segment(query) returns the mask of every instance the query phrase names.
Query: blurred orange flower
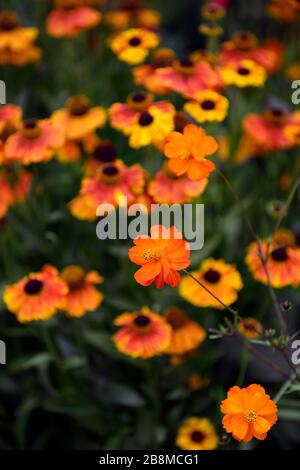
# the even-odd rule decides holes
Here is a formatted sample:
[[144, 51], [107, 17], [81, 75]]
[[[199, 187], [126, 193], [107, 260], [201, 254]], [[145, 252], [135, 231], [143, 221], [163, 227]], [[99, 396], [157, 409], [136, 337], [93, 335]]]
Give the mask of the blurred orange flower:
[[60, 109], [54, 112], [51, 118], [51, 120], [62, 128], [65, 133], [66, 138], [69, 140], [74, 140], [83, 138], [90, 134], [98, 128], [104, 126], [106, 121], [106, 112], [101, 106], [92, 107], [89, 99], [83, 95], [77, 95], [68, 99], [66, 108]]
[[[266, 240], [261, 240], [261, 248], [264, 257], [267, 257], [266, 267], [268, 271], [271, 285], [276, 288], [280, 288], [289, 285], [297, 286], [300, 282], [300, 248], [297, 247], [274, 243], [270, 243]], [[269, 283], [268, 282], [267, 276], [261, 260], [258, 246], [256, 242], [254, 242], [249, 245], [246, 258], [246, 262], [250, 271], [255, 279], [265, 284]]]
[[245, 388], [241, 388], [237, 386], [232, 387], [229, 391], [226, 399], [221, 402], [221, 412], [225, 415], [223, 418], [223, 426], [228, 433], [232, 433], [232, 436], [239, 441], [249, 442], [254, 438], [260, 440], [264, 440], [268, 432], [277, 420], [277, 407], [273, 400], [266, 393], [264, 388], [261, 385], [253, 384]]
[[87, 6], [73, 6], [75, 7], [57, 8], [51, 11], [46, 21], [46, 28], [49, 35], [57, 38], [62, 37], [73, 37], [86, 30], [95, 27], [101, 20], [102, 14], [98, 11]]
[[46, 264], [39, 273], [32, 273], [26, 276], [16, 283], [5, 288], [3, 295], [3, 299], [10, 311], [17, 316], [18, 321], [22, 322], [27, 322], [35, 320], [46, 320], [55, 314], [60, 307], [64, 297], [68, 291], [68, 287], [60, 277], [57, 269]]
[[143, 286], [148, 286], [154, 282], [158, 289], [163, 287], [165, 283], [172, 287], [177, 286], [180, 281], [180, 275], [178, 271], [185, 269], [190, 265], [190, 250], [187, 242], [182, 239], [182, 234], [173, 226], [169, 229], [161, 225], [151, 226], [150, 236], [145, 235], [136, 238], [134, 241], [135, 246], [129, 250], [129, 259], [134, 263], [142, 267], [134, 275], [136, 281]]
[[157, 78], [156, 71], [165, 67], [171, 66], [176, 57], [175, 53], [172, 49], [163, 47], [155, 50], [152, 56], [150, 64], [143, 64], [133, 68], [132, 70], [134, 83], [138, 85], [142, 85], [150, 92], [158, 94], [167, 94], [170, 90], [168, 87], [162, 84], [158, 76]]
[[168, 164], [170, 169], [175, 175], [180, 176], [186, 173], [191, 180], [200, 180], [208, 177], [211, 172], [215, 169], [215, 164], [205, 158], [209, 155], [211, 155], [217, 151], [218, 145], [214, 137], [205, 135], [205, 130], [192, 124], [189, 124], [184, 127], [183, 134], [175, 131], [168, 136], [164, 148], [164, 153], [166, 157], [170, 159]]
[[32, 163], [49, 161], [53, 156], [56, 150], [64, 144], [64, 137], [62, 129], [49, 120], [43, 120], [29, 119], [24, 121], [20, 129], [7, 139], [4, 149], [4, 159], [6, 163], [17, 161], [27, 165]]
[[[225, 304], [230, 305], [236, 301], [238, 297], [238, 291], [242, 289], [243, 285], [241, 276], [235, 267], [227, 263], [223, 260], [216, 260], [212, 258], [207, 258], [201, 265], [199, 270], [190, 273], [197, 279]], [[224, 307], [192, 278], [188, 276], [184, 276], [179, 287], [179, 294], [186, 300], [195, 306], [204, 307], [211, 307], [222, 310]]]
[[186, 422], [179, 430], [176, 439], [176, 444], [180, 449], [187, 450], [193, 450], [197, 451], [204, 450], [215, 450], [218, 446], [218, 437], [215, 429], [211, 421], [205, 418], [190, 417]]
[[150, 50], [158, 46], [159, 44], [159, 36], [155, 33], [151, 31], [141, 28], [131, 28], [114, 36], [110, 42], [110, 46], [113, 51], [118, 57], [121, 60], [130, 64], [137, 64], [143, 62], [147, 56]]
[[168, 324], [171, 326], [172, 330], [171, 342], [166, 351], [168, 354], [181, 355], [193, 350], [199, 346], [206, 338], [206, 331], [196, 322], [191, 320], [183, 310], [177, 307], [170, 307], [164, 311], [164, 317]]
[[147, 307], [143, 307], [139, 312], [126, 312], [116, 318], [114, 322], [116, 326], [121, 327], [120, 329], [113, 337], [116, 346], [119, 351], [132, 357], [137, 358], [147, 359], [165, 352], [170, 343], [171, 335], [171, 328], [165, 320]]
[[82, 317], [86, 312], [97, 310], [103, 299], [103, 295], [94, 286], [103, 282], [103, 278], [95, 271], [86, 272], [80, 267], [76, 265], [71, 265], [64, 268], [61, 273], [61, 277], [68, 286], [69, 290], [64, 299], [61, 306], [62, 310], [66, 311], [67, 315], [73, 317]]
[[237, 328], [240, 333], [245, 337], [248, 339], [252, 339], [256, 338], [262, 334], [263, 330], [262, 324], [257, 320], [251, 317], [246, 317], [248, 318], [244, 318], [238, 323]]

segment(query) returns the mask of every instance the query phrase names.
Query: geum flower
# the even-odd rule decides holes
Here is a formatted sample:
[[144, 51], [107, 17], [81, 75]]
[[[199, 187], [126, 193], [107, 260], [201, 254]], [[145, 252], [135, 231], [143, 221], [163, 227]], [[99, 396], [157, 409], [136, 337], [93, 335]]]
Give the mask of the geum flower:
[[168, 229], [161, 225], [151, 226], [150, 236], [145, 235], [137, 237], [134, 241], [135, 246], [129, 250], [129, 257], [131, 261], [141, 267], [134, 275], [136, 281], [143, 286], [148, 286], [154, 282], [157, 288], [161, 288], [166, 284], [172, 287], [178, 286], [180, 279], [180, 275], [178, 271], [185, 269], [191, 264], [189, 259], [190, 251], [188, 243], [182, 239], [182, 234], [173, 226]]
[[206, 159], [207, 156], [215, 153], [218, 149], [218, 145], [214, 137], [205, 135], [205, 130], [192, 124], [189, 124], [184, 127], [183, 134], [175, 131], [170, 133], [167, 138], [164, 150], [165, 156], [170, 159], [168, 166], [177, 177], [186, 173], [191, 180], [200, 180], [209, 176], [209, 175], [216, 167], [214, 163]]
[[226, 399], [221, 402], [221, 412], [225, 415], [223, 418], [223, 426], [228, 433], [231, 433], [234, 438], [240, 441], [249, 442], [255, 437], [259, 440], [264, 440], [269, 430], [277, 422], [277, 407], [261, 385], [253, 384], [245, 388], [241, 388], [237, 386], [232, 387], [229, 391]]

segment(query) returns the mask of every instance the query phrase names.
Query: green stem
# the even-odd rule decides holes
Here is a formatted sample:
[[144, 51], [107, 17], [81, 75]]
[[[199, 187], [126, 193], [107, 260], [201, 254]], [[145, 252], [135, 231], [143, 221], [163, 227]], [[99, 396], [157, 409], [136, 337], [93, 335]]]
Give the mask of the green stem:
[[242, 353], [240, 367], [238, 378], [236, 383], [237, 383], [238, 386], [242, 386], [244, 382], [245, 377], [247, 370], [249, 358], [249, 352], [247, 347], [245, 347]]
[[289, 379], [285, 381], [273, 399], [274, 402], [277, 403], [279, 402], [282, 397], [288, 389], [292, 383], [294, 379], [294, 378], [293, 374]]

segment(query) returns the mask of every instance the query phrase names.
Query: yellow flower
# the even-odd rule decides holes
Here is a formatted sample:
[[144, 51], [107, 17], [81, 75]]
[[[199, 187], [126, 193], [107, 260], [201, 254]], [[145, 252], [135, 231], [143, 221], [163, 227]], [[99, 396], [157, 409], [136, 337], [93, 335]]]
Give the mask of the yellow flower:
[[136, 64], [140, 63], [144, 61], [148, 54], [150, 49], [156, 48], [159, 44], [159, 36], [153, 32], [140, 28], [132, 28], [121, 33], [115, 36], [111, 41], [110, 46], [113, 51], [118, 57], [121, 60], [130, 64]]
[[211, 90], [199, 91], [201, 92], [196, 93], [194, 101], [188, 101], [184, 106], [184, 110], [198, 122], [200, 123], [208, 121], [215, 121], [220, 122], [224, 120], [228, 114], [229, 102], [227, 98], [216, 92]]
[[179, 430], [177, 436], [176, 441], [176, 445], [180, 448], [184, 450], [212, 450], [217, 448], [218, 444], [218, 437], [216, 433], [215, 429], [211, 422], [207, 418], [203, 418], [191, 417], [186, 422]]
[[250, 60], [245, 59], [238, 63], [233, 63], [222, 67], [220, 72], [223, 79], [226, 85], [234, 85], [242, 88], [250, 86], [255, 86], [259, 87], [263, 86], [265, 82], [267, 77], [266, 70], [261, 66]]

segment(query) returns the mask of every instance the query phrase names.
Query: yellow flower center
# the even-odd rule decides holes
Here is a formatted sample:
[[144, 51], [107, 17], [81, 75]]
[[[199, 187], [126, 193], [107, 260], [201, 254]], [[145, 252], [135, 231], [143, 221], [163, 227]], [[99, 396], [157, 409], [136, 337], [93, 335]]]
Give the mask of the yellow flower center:
[[86, 97], [82, 95], [78, 95], [69, 99], [67, 103], [67, 107], [69, 111], [72, 116], [82, 116], [86, 114], [89, 110], [91, 106], [90, 100]]
[[84, 270], [80, 267], [75, 265], [71, 265], [65, 268], [64, 268], [61, 274], [62, 279], [66, 282], [71, 290], [73, 290], [77, 289], [81, 287], [84, 281], [85, 274]]
[[151, 248], [148, 248], [144, 251], [143, 256], [145, 260], [145, 261], [158, 260], [160, 259], [160, 256], [154, 252]]
[[39, 125], [38, 121], [34, 119], [27, 119], [23, 124], [22, 130], [22, 134], [26, 139], [33, 140], [37, 138], [41, 135], [42, 131], [41, 127]]
[[250, 408], [249, 410], [248, 408], [247, 414], [246, 412], [245, 418], [248, 423], [252, 423], [256, 421], [257, 417], [257, 415], [256, 411]]

